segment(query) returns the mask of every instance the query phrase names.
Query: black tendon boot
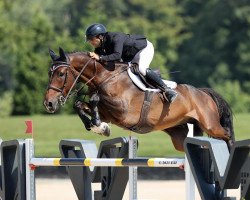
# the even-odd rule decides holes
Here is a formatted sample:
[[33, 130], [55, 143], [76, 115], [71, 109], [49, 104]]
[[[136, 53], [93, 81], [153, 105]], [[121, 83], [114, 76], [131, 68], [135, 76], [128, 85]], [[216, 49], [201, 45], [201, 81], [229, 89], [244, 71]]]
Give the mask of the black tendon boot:
[[150, 80], [150, 84], [151, 83], [162, 91], [163, 93], [164, 98], [170, 103], [174, 101], [174, 100], [177, 96], [177, 92], [172, 89], [168, 87], [167, 86], [163, 81], [153, 70], [149, 69], [147, 69], [146, 72], [146, 78]]

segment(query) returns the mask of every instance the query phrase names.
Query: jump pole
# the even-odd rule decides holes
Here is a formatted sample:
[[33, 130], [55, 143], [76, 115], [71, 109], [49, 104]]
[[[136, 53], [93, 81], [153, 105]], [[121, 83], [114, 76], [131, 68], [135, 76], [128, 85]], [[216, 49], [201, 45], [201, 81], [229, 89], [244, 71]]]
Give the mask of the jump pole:
[[[37, 166], [106, 166], [125, 167], [129, 167], [129, 194], [130, 200], [137, 200], [137, 167], [179, 167], [185, 165], [186, 192], [186, 200], [194, 200], [195, 194], [195, 183], [190, 168], [188, 164], [187, 159], [175, 158], [136, 158], [137, 146], [137, 141], [132, 136], [129, 142], [129, 159], [117, 158], [112, 159], [98, 158], [42, 158], [34, 158], [34, 144], [32, 139], [25, 139], [26, 147], [25, 151], [26, 157], [26, 190], [27, 200], [36, 200], [34, 170], [31, 169]], [[188, 136], [190, 137], [190, 134], [193, 134], [192, 125], [188, 125], [189, 127], [189, 132]]]
[[[191, 169], [186, 156], [185, 154], [185, 160], [181, 159], [180, 162], [181, 163], [186, 167], [184, 167], [185, 173], [185, 186], [186, 200], [195, 200], [195, 181], [191, 171]], [[132, 200], [137, 200], [137, 167], [129, 167], [129, 199]], [[137, 150], [137, 140], [133, 137], [130, 136], [129, 139], [129, 158], [134, 158], [138, 156], [136, 154]], [[189, 129], [187, 137], [192, 137], [194, 136], [193, 131], [193, 125], [188, 123], [188, 129]], [[178, 167], [182, 164], [177, 164], [179, 165], [175, 167]]]
[[176, 167], [174, 168], [179, 167], [183, 165], [184, 163], [184, 159], [174, 158], [137, 158], [133, 159], [115, 158], [31, 158], [29, 163], [29, 167], [56, 166], [89, 166], [110, 167]]
[[[192, 173], [191, 170], [190, 166], [188, 162], [187, 156], [185, 154], [185, 168], [184, 166], [185, 174], [185, 184], [186, 196], [186, 200], [195, 200], [195, 181]], [[193, 131], [193, 124], [191, 124], [187, 123], [189, 131], [188, 132], [187, 137], [192, 137], [194, 136]]]
[[36, 198], [36, 194], [35, 179], [34, 170], [32, 170], [32, 168], [30, 164], [31, 159], [35, 158], [34, 157], [34, 144], [33, 139], [25, 139], [25, 154], [26, 176], [26, 196], [27, 200], [35, 200]]
[[[133, 166], [135, 167], [129, 167], [129, 199], [132, 200], [137, 200], [137, 166]], [[137, 157], [137, 140], [134, 136], [133, 138], [130, 134], [129, 139], [129, 158], [132, 159]]]
[[[25, 139], [26, 147], [25, 151], [26, 155], [26, 190], [27, 200], [36, 200], [35, 183], [34, 170], [31, 170], [36, 167], [43, 166], [104, 166], [125, 167], [136, 167], [140, 166], [141, 167], [179, 167], [184, 165], [184, 159], [176, 158], [133, 158], [129, 159], [117, 158], [62, 158], [34, 158], [34, 146], [33, 139]], [[130, 200], [134, 200], [137, 199], [137, 171], [133, 171], [132, 182], [130, 179], [130, 188], [129, 192]]]

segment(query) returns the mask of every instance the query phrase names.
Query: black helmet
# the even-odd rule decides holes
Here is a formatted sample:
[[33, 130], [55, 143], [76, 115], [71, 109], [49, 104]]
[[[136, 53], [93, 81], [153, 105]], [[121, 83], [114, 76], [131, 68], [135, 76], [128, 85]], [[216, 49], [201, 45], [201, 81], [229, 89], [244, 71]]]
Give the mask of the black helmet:
[[105, 34], [107, 31], [105, 26], [101, 24], [96, 23], [91, 25], [86, 29], [85, 35], [87, 40], [90, 39], [90, 38], [101, 34]]

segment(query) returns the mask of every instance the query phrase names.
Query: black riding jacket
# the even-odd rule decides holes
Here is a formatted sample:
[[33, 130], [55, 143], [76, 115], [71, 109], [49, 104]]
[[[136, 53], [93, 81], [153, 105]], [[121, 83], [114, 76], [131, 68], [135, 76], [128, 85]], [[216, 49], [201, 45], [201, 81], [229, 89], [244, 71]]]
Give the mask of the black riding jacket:
[[147, 44], [146, 37], [142, 35], [131, 35], [122, 33], [114, 32], [107, 32], [104, 36], [104, 38], [101, 47], [96, 48], [95, 51], [100, 57], [100, 61], [118, 61], [122, 59], [124, 63], [125, 62], [130, 62], [138, 52], [147, 46]]

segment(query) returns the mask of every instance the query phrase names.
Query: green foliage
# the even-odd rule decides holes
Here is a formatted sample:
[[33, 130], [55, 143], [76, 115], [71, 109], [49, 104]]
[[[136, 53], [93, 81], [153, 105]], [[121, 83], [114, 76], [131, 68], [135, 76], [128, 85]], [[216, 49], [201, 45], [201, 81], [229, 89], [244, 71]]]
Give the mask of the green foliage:
[[[57, 47], [65, 43], [64, 48], [72, 49], [71, 40], [66, 30], [62, 31], [59, 37], [55, 30], [56, 26], [46, 12], [46, 7], [43, 6], [43, 1], [20, 1], [7, 6], [8, 3], [4, 3], [0, 13], [9, 13], [4, 15], [3, 16], [7, 25], [11, 23], [10, 30], [2, 29], [3, 39], [6, 42], [11, 41], [11, 48], [3, 49], [3, 62], [7, 67], [15, 66], [7, 71], [16, 77], [11, 82], [11, 86], [14, 91], [14, 99], [13, 114], [28, 114], [41, 113], [44, 109], [42, 104], [46, 87], [48, 80], [47, 74], [49, 63], [48, 48], [55, 46]], [[8, 62], [9, 58], [12, 58], [10, 63]]]
[[250, 73], [250, 56], [250, 42], [249, 44], [250, 34], [249, 30], [250, 26], [250, 13], [249, 2], [244, 0], [236, 1], [232, 0], [225, 1], [217, 0], [201, 1], [191, 0], [182, 0], [181, 3], [185, 10], [184, 18], [187, 24], [187, 31], [190, 33], [188, 38], [183, 42], [180, 48], [181, 59], [176, 63], [182, 71], [179, 80], [184, 80], [188, 81], [196, 86], [209, 86], [209, 76], [216, 76], [217, 68], [224, 64], [224, 73], [222, 73], [222, 80], [226, 76], [231, 80], [240, 80], [240, 86], [244, 92], [249, 92], [249, 87], [244, 87], [245, 81], [249, 81]]
[[4, 92], [0, 98], [0, 118], [6, 117], [10, 115], [12, 111], [13, 97], [13, 93], [9, 91], [5, 92]]
[[[85, 6], [88, 8], [86, 14], [82, 19], [82, 28], [94, 22], [104, 23], [107, 27], [109, 31], [113, 31], [137, 34], [144, 34], [154, 44], [155, 50], [155, 56], [152, 63], [152, 66], [160, 69], [163, 74], [163, 77], [168, 78], [168, 69], [178, 58], [177, 48], [185, 37], [185, 34], [179, 34], [184, 28], [184, 22], [180, 15], [182, 11], [181, 7], [176, 2], [176, 0], [159, 0], [152, 3], [148, 2], [146, 3], [142, 0], [133, 0], [125, 2], [120, 0], [116, 1], [104, 0], [106, 1], [94, 0], [96, 1], [91, 1]], [[94, 14], [98, 12], [98, 15]]]
[[[98, 22], [106, 25], [109, 31], [115, 31], [136, 34], [144, 34], [154, 44], [155, 54], [152, 64], [152, 68], [160, 68], [164, 78], [174, 79], [180, 83], [187, 83], [199, 87], [213, 87], [224, 95], [236, 112], [249, 111], [250, 78], [250, 8], [247, 0], [221, 0], [198, 1], [194, 0], [161, 0], [153, 1], [135, 0], [88, 0], [84, 1], [62, 0], [58, 2], [54, 0], [19, 0], [17, 1], [0, 1], [0, 93], [13, 90], [13, 114], [25, 114], [44, 113], [42, 103], [48, 80], [47, 72], [50, 65], [50, 59], [48, 53], [48, 48], [55, 50], [60, 46], [69, 52], [74, 51], [89, 51], [93, 50], [91, 46], [84, 42], [84, 34], [86, 27], [92, 23]], [[61, 112], [72, 113], [72, 103], [69, 103]], [[169, 72], [178, 70], [182, 73], [169, 75]]]
[[215, 90], [221, 94], [227, 101], [231, 106], [234, 113], [243, 113], [250, 112], [250, 96], [242, 91], [240, 85], [241, 84], [237, 81], [232, 82], [230, 81], [225, 81], [224, 83], [217, 85], [214, 86]]

